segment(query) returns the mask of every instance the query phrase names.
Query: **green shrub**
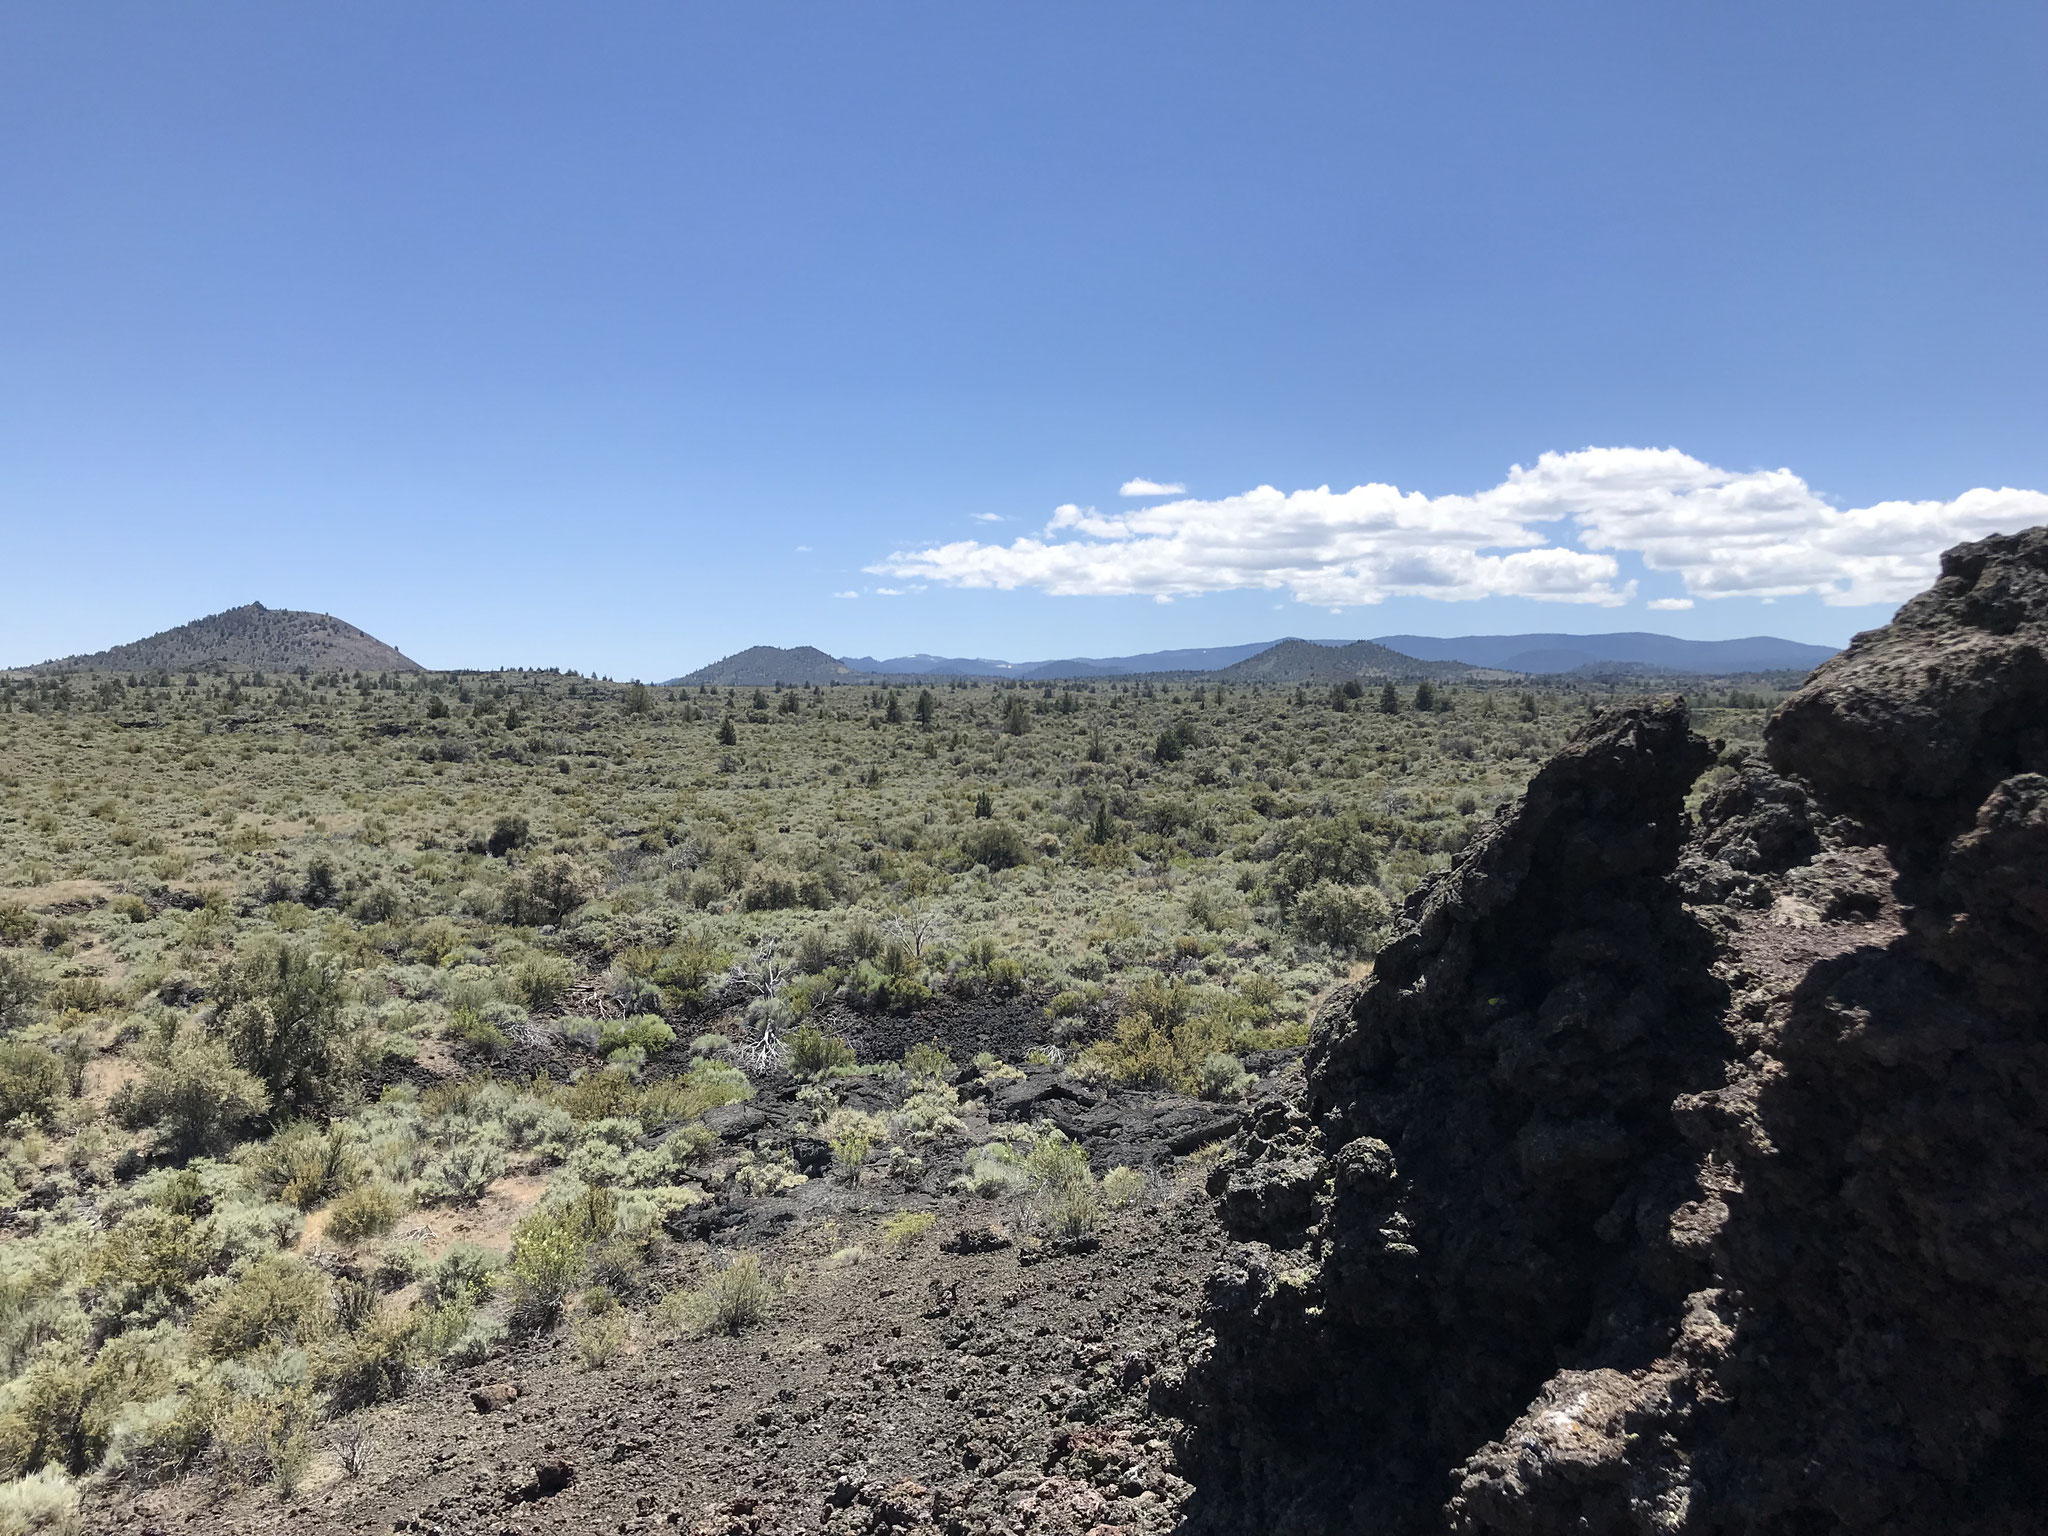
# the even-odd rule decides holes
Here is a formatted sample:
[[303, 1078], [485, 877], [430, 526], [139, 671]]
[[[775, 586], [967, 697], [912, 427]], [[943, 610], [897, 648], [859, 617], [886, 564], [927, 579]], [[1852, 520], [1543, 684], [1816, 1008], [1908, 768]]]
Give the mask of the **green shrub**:
[[1146, 1181], [1142, 1173], [1127, 1166], [1119, 1165], [1104, 1175], [1100, 1186], [1103, 1198], [1112, 1208], [1121, 1209], [1134, 1204], [1144, 1191]]
[[961, 854], [968, 864], [985, 866], [992, 871], [1001, 871], [1022, 865], [1028, 859], [1028, 850], [1023, 835], [1011, 822], [992, 820], [977, 820], [960, 838]]
[[78, 1488], [62, 1470], [51, 1465], [0, 1485], [0, 1536], [75, 1536], [81, 1531]]
[[573, 1348], [586, 1368], [597, 1369], [607, 1364], [623, 1351], [629, 1335], [626, 1313], [609, 1290], [594, 1288], [584, 1296], [573, 1321], [571, 1331]]
[[552, 1325], [559, 1317], [566, 1300], [587, 1275], [590, 1245], [610, 1237], [617, 1227], [617, 1198], [609, 1189], [590, 1189], [577, 1199], [558, 1207], [537, 1211], [525, 1218], [515, 1230], [505, 1274], [512, 1293], [514, 1322], [528, 1331]]
[[947, 1050], [937, 1041], [933, 1040], [912, 1046], [905, 1054], [901, 1064], [906, 1075], [912, 1082], [949, 1080], [957, 1069]]
[[1047, 1231], [1056, 1241], [1073, 1244], [1091, 1241], [1097, 1234], [1101, 1221], [1101, 1206], [1093, 1187], [1076, 1187], [1050, 1196], [1045, 1207], [1044, 1216]]
[[504, 888], [499, 913], [507, 923], [527, 927], [558, 924], [589, 900], [597, 884], [590, 874], [565, 857], [558, 855], [540, 861], [520, 873]]
[[686, 1293], [677, 1320], [691, 1332], [737, 1334], [760, 1322], [766, 1315], [773, 1291], [762, 1269], [758, 1254], [741, 1251], [692, 1292]]
[[1214, 1052], [1204, 1059], [1197, 1073], [1197, 1091], [1203, 1099], [1218, 1100], [1239, 1097], [1252, 1080], [1237, 1056], [1224, 1052]]
[[449, 1015], [448, 1034], [492, 1056], [496, 1056], [510, 1045], [510, 1039], [503, 1029], [485, 1014], [472, 1008], [458, 1007]]
[[272, 942], [255, 948], [244, 958], [222, 968], [215, 981], [215, 1025], [240, 1065], [261, 1080], [276, 1107], [299, 1107], [323, 1102], [334, 1085], [344, 994], [340, 971], [332, 962], [317, 960], [301, 946]]
[[514, 968], [507, 985], [512, 998], [534, 1012], [545, 1012], [556, 1008], [567, 996], [575, 980], [574, 970], [566, 961], [554, 956], [530, 954]]
[[652, 1015], [639, 1015], [623, 1020], [604, 1020], [601, 1025], [599, 1050], [606, 1054], [625, 1047], [636, 1047], [650, 1056], [657, 1055], [672, 1047], [676, 1040], [675, 1030], [665, 1021]]
[[77, 1346], [66, 1339], [42, 1344], [0, 1397], [0, 1475], [16, 1479], [50, 1464], [75, 1473], [86, 1470], [87, 1452], [82, 1425], [88, 1368]]
[[271, 1099], [259, 1078], [237, 1066], [226, 1042], [189, 1027], [167, 1041], [159, 1037], [143, 1048], [141, 1076], [118, 1094], [111, 1107], [117, 1119], [132, 1128], [153, 1127], [171, 1153], [185, 1157], [224, 1150], [247, 1125], [268, 1111]]
[[1374, 844], [1379, 840], [1357, 816], [1301, 819], [1291, 824], [1269, 872], [1270, 883], [1283, 904], [1292, 902], [1298, 895], [1322, 880], [1355, 886], [1371, 883], [1380, 873]]
[[0, 1027], [14, 1027], [26, 1021], [48, 991], [47, 984], [26, 958], [0, 952]]
[[629, 973], [652, 982], [660, 990], [665, 1011], [691, 1015], [701, 1010], [707, 998], [710, 983], [730, 965], [730, 956], [710, 940], [691, 935], [659, 951], [637, 950], [625, 956]]
[[957, 1187], [985, 1199], [992, 1199], [1029, 1189], [1032, 1178], [1022, 1159], [1011, 1146], [1002, 1142], [992, 1142], [969, 1149], [963, 1162], [963, 1171]]
[[1379, 890], [1371, 886], [1344, 885], [1328, 879], [1320, 879], [1296, 896], [1291, 912], [1292, 920], [1306, 937], [1341, 950], [1363, 950], [1370, 953], [1391, 916], [1390, 904]]
[[338, 1125], [323, 1132], [308, 1122], [298, 1122], [246, 1154], [251, 1177], [269, 1195], [301, 1210], [310, 1210], [330, 1198], [354, 1187], [363, 1178], [363, 1165], [355, 1146]]
[[912, 1246], [925, 1236], [937, 1222], [935, 1213], [927, 1211], [915, 1212], [900, 1212], [885, 1221], [881, 1230], [882, 1241], [891, 1248], [901, 1250]]
[[432, 1277], [436, 1297], [442, 1303], [457, 1301], [476, 1304], [488, 1294], [499, 1265], [496, 1256], [489, 1250], [466, 1244], [456, 1244], [450, 1248], [434, 1266]]
[[789, 1040], [789, 1068], [796, 1076], [816, 1077], [836, 1069], [844, 1069], [854, 1065], [856, 1059], [853, 1047], [841, 1037], [825, 1033], [813, 1024], [805, 1023], [795, 1030]]
[[38, 925], [37, 920], [24, 904], [17, 901], [0, 902], [0, 943], [13, 944], [25, 943], [34, 936]]
[[383, 1182], [370, 1182], [359, 1186], [336, 1199], [330, 1206], [326, 1233], [337, 1242], [353, 1245], [370, 1238], [384, 1236], [393, 1230], [405, 1206], [398, 1192]]
[[218, 1358], [236, 1358], [267, 1345], [304, 1345], [320, 1337], [328, 1327], [330, 1291], [328, 1278], [295, 1255], [280, 1253], [256, 1260], [194, 1321], [194, 1337], [202, 1350]]
[[314, 1454], [312, 1434], [320, 1413], [309, 1387], [301, 1385], [282, 1386], [251, 1382], [252, 1390], [228, 1392], [215, 1403], [209, 1427], [227, 1481], [251, 1484], [274, 1481], [288, 1498], [293, 1495], [309, 1468]]
[[371, 1316], [362, 1326], [330, 1339], [319, 1352], [316, 1375], [328, 1393], [333, 1411], [344, 1412], [401, 1396], [415, 1375], [421, 1351], [418, 1323], [413, 1317], [391, 1318]]
[[52, 1120], [55, 1110], [70, 1097], [70, 1075], [63, 1061], [43, 1046], [16, 1041], [0, 1041], [0, 1124], [23, 1116], [46, 1125]]

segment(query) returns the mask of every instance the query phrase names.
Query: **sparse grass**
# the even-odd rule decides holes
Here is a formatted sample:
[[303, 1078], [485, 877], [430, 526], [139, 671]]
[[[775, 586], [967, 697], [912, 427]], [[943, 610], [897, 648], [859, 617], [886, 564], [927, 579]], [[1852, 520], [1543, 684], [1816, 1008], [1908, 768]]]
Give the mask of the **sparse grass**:
[[742, 1252], [734, 1255], [692, 1291], [679, 1292], [668, 1306], [668, 1321], [692, 1334], [737, 1334], [763, 1321], [773, 1297], [773, 1287], [764, 1273], [758, 1253]]

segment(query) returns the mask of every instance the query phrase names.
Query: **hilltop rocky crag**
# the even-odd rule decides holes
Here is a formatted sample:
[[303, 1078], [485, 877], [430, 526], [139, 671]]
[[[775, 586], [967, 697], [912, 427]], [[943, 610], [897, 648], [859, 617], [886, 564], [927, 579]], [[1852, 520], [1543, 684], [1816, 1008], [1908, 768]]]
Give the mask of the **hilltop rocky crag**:
[[2039, 1530], [2048, 1479], [2048, 670], [2048, 529], [1953, 549], [1934, 588], [1819, 670], [1770, 725], [1765, 760], [1735, 763], [1689, 819], [1684, 797], [1715, 749], [1691, 731], [1682, 701], [1611, 712], [1587, 726], [1448, 874], [1416, 892], [1369, 985], [1318, 1024], [1301, 1099], [1255, 1115], [1212, 1180], [1237, 1241], [1210, 1281], [1203, 1321], [1214, 1337], [1156, 1396], [1190, 1423], [1183, 1454], [1195, 1531], [1786, 1533]]

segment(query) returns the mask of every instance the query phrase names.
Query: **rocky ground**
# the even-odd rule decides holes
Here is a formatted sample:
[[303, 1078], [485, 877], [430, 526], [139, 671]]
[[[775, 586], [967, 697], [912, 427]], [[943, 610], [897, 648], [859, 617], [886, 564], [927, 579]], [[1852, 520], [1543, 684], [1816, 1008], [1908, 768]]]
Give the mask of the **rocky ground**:
[[[1122, 1165], [1143, 1171], [1144, 1189], [1130, 1205], [1110, 1209], [1093, 1241], [1047, 1242], [1015, 1202], [833, 1178], [788, 1079], [710, 1117], [731, 1152], [785, 1151], [816, 1174], [779, 1196], [722, 1198], [671, 1222], [673, 1238], [647, 1288], [685, 1287], [735, 1251], [757, 1252], [777, 1292], [763, 1321], [736, 1334], [697, 1335], [662, 1326], [658, 1307], [635, 1312], [630, 1340], [617, 1358], [593, 1367], [580, 1359], [569, 1330], [500, 1351], [478, 1368], [418, 1386], [402, 1400], [336, 1420], [307, 1480], [288, 1498], [274, 1488], [237, 1489], [204, 1472], [154, 1490], [105, 1489], [87, 1509], [90, 1528], [134, 1533], [682, 1531], [733, 1535], [805, 1531], [1133, 1533], [1170, 1530], [1187, 1492], [1169, 1442], [1174, 1426], [1149, 1407], [1151, 1379], [1181, 1366], [1203, 1279], [1224, 1242], [1204, 1183], [1240, 1110], [1165, 1094], [1079, 1083], [1042, 1065], [987, 1083], [960, 1073], [967, 1143], [1005, 1124], [1058, 1125], [1088, 1148], [1096, 1172]], [[899, 1248], [884, 1236], [884, 1223], [907, 1212], [930, 1212], [931, 1228]], [[1283, 1054], [1261, 1060], [1261, 1095], [1282, 1091], [1299, 1069]], [[856, 1078], [843, 1085], [847, 1108], [888, 1097], [886, 1084]], [[943, 1192], [950, 1163], [923, 1181]]]

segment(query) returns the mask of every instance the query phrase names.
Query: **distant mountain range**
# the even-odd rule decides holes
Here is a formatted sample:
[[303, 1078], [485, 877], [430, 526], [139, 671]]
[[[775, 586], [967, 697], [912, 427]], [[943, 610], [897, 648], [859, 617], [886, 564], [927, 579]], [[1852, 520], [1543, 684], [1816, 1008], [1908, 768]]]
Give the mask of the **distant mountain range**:
[[130, 672], [239, 669], [291, 671], [303, 665], [310, 669], [418, 672], [419, 665], [388, 644], [329, 614], [269, 609], [258, 602], [190, 622], [141, 640], [94, 653], [44, 662], [22, 671], [88, 670]]
[[1539, 675], [1574, 672], [1726, 675], [1767, 671], [1807, 671], [1835, 653], [1831, 648], [1769, 637], [1700, 642], [1644, 632], [1589, 635], [1533, 634], [1440, 638], [1402, 635], [1347, 642], [1292, 638], [1233, 646], [1151, 652], [1118, 657], [1022, 662], [921, 654], [881, 659], [866, 656], [834, 658], [815, 648], [753, 647], [673, 682], [725, 686], [902, 680], [913, 677], [971, 677], [1049, 680], [1182, 672], [1212, 673], [1225, 678], [1291, 683], [1336, 682], [1355, 677], [1415, 679], [1453, 677], [1476, 669]]
[[764, 686], [778, 683], [797, 686], [871, 680], [869, 676], [811, 646], [788, 648], [757, 645], [673, 680], [664, 686]]
[[[1585, 635], [1555, 634], [1479, 635], [1445, 638], [1409, 635], [1350, 641], [1291, 638], [1227, 646], [1033, 662], [928, 655], [836, 658], [814, 647], [754, 646], [669, 682], [684, 685], [759, 686], [901, 681], [910, 678], [978, 677], [1041, 681], [1177, 673], [1280, 683], [1333, 683], [1356, 677], [1408, 680], [1456, 677], [1480, 669], [1519, 674], [1730, 674], [1809, 670], [1836, 653], [1827, 647], [1768, 637], [1704, 641], [1635, 632]], [[378, 638], [328, 614], [272, 609], [252, 602], [110, 650], [40, 663], [22, 670], [193, 671], [210, 669], [420, 671], [418, 664]]]
[[880, 660], [867, 657], [839, 658], [852, 670], [873, 675], [982, 676], [1032, 678], [1067, 678], [1176, 671], [1208, 671], [1221, 669], [1271, 648], [1277, 642], [1260, 642], [1243, 645], [1164, 651], [1114, 658], [1071, 658], [1052, 661], [1017, 663], [990, 659], [938, 657], [924, 654]]
[[1715, 641], [1686, 640], [1642, 631], [1585, 635], [1553, 634], [1484, 635], [1443, 638], [1407, 635], [1382, 636], [1379, 643], [1404, 654], [1427, 660], [1452, 660], [1521, 673], [1550, 674], [1580, 670], [1601, 670], [1607, 663], [1665, 673], [1731, 674], [1783, 670], [1810, 670], [1836, 653], [1837, 649], [1764, 636]]
[[1292, 684], [1337, 684], [1356, 679], [1417, 681], [1424, 678], [1445, 679], [1482, 670], [1461, 661], [1414, 658], [1370, 640], [1341, 645], [1287, 638], [1217, 672], [1221, 679]]

